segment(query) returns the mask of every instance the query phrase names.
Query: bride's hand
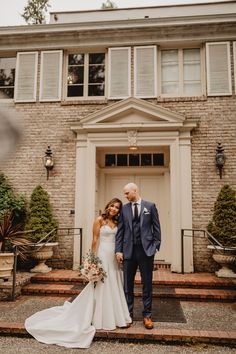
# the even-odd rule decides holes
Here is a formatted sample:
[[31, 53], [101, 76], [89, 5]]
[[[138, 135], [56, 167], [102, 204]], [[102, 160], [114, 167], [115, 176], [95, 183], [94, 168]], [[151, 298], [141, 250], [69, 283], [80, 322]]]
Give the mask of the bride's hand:
[[123, 253], [117, 252], [116, 254], [116, 258], [118, 263], [121, 264], [123, 263]]

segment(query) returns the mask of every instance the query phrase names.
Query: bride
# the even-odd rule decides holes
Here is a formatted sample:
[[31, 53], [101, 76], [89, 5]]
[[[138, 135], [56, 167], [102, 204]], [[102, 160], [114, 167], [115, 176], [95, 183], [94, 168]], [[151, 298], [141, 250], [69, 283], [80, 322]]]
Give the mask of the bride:
[[70, 348], [89, 348], [97, 329], [113, 330], [117, 327], [128, 327], [131, 321], [123, 289], [122, 275], [115, 258], [115, 236], [117, 229], [117, 217], [122, 207], [122, 203], [118, 198], [114, 198], [106, 205], [104, 213], [95, 220], [93, 226], [93, 238], [91, 250], [95, 254], [101, 259], [103, 267], [107, 275], [104, 279], [104, 282], [99, 281], [94, 288], [94, 283], [90, 282], [75, 299], [72, 303], [67, 301], [61, 306], [57, 306], [38, 312], [26, 319], [25, 324], [26, 330], [36, 339], [41, 342], [48, 344], [55, 344]]

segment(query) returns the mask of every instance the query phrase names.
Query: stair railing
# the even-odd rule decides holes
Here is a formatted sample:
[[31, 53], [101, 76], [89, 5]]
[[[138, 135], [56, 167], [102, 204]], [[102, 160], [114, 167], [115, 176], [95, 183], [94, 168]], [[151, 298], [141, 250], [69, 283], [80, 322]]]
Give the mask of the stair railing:
[[[38, 252], [43, 247], [45, 243], [50, 242], [55, 235], [55, 231], [59, 237], [63, 234], [63, 231], [67, 235], [79, 236], [80, 240], [80, 265], [82, 262], [82, 228], [55, 228], [48, 233], [39, 240], [38, 242], [34, 243], [29, 243], [26, 245], [24, 245], [24, 249], [20, 251], [25, 254], [29, 254], [32, 252], [32, 248], [36, 247], [37, 245], [37, 249], [33, 252]], [[13, 273], [12, 286], [11, 301], [15, 301], [16, 283], [17, 262], [18, 248], [19, 246], [15, 245], [13, 248], [14, 258]], [[35, 233], [38, 231], [36, 230], [28, 230], [30, 231], [26, 231], [26, 233]]]
[[[236, 251], [236, 247], [229, 247], [224, 246], [212, 235], [206, 230], [202, 229], [181, 229], [181, 273], [184, 274], [184, 238], [187, 237], [194, 239], [195, 237], [198, 238], [205, 238], [208, 240], [209, 244], [213, 246], [214, 249], [217, 253], [222, 254], [227, 248], [227, 250]], [[200, 233], [201, 235], [198, 234]]]

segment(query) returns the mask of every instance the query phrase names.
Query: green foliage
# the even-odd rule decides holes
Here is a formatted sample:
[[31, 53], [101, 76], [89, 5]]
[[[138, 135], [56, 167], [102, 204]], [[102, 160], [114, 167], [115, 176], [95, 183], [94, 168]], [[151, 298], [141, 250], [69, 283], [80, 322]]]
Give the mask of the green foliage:
[[117, 5], [115, 4], [116, 3], [110, 0], [106, 0], [106, 2], [104, 3], [102, 3], [101, 9], [112, 9], [117, 8]]
[[[47, 234], [54, 229], [57, 229], [58, 225], [58, 221], [56, 219], [53, 215], [52, 207], [50, 203], [50, 199], [48, 193], [39, 185], [32, 191], [30, 202], [29, 211], [26, 228], [28, 230], [36, 230], [36, 232], [29, 235], [32, 241], [33, 242], [37, 242], [43, 237]], [[57, 241], [57, 233], [55, 232], [52, 241]]]
[[47, 11], [50, 6], [48, 2], [50, 1], [48, 0], [28, 0], [28, 2], [26, 6], [24, 7], [23, 14], [20, 15], [23, 17], [27, 24], [40, 24], [44, 23], [45, 19], [45, 16]]
[[20, 224], [13, 225], [13, 216], [11, 212], [6, 212], [3, 217], [0, 224], [0, 249], [2, 253], [6, 250], [11, 251], [13, 246], [18, 246], [18, 255], [19, 255], [21, 259], [26, 260], [27, 257], [25, 251], [27, 251], [27, 246], [29, 243], [29, 241], [26, 236], [22, 230], [22, 225]]
[[236, 198], [235, 191], [228, 185], [224, 185], [220, 191], [218, 195], [217, 199], [214, 205], [214, 210], [213, 214], [212, 221], [208, 224], [207, 229], [223, 246], [236, 247]]
[[14, 190], [12, 186], [2, 172], [1, 174], [0, 172], [0, 220], [2, 219], [4, 214], [7, 212], [11, 212], [12, 214], [12, 219], [13, 225], [20, 223], [24, 225], [26, 217], [27, 205], [25, 197], [22, 195], [17, 195]]

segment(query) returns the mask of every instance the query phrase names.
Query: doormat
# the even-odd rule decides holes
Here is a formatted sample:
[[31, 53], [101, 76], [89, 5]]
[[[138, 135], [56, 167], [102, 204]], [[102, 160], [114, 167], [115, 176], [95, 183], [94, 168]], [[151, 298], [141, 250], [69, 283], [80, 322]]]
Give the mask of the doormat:
[[[185, 317], [179, 300], [173, 299], [167, 299], [153, 298], [152, 303], [152, 318], [154, 322], [168, 322], [181, 323], [185, 323], [187, 322]], [[140, 298], [135, 298], [134, 305], [134, 321], [142, 321], [143, 317], [142, 312], [143, 306], [142, 299]]]

